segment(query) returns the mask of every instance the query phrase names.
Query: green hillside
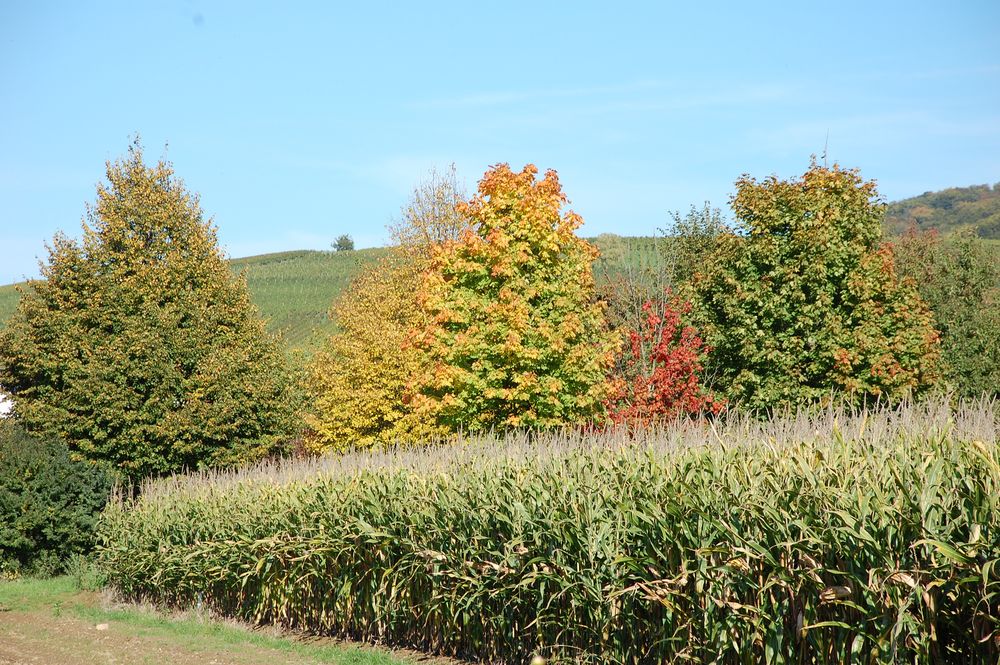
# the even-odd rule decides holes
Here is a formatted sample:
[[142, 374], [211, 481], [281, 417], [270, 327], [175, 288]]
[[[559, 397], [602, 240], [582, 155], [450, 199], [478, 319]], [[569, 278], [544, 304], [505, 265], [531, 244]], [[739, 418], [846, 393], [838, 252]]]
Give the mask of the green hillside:
[[645, 270], [656, 270], [662, 266], [663, 258], [663, 244], [669, 241], [663, 237], [628, 237], [611, 234], [604, 234], [590, 240], [599, 248], [600, 256], [595, 266], [595, 274], [598, 280], [620, 276]]
[[[268, 254], [230, 260], [234, 271], [245, 271], [254, 301], [268, 320], [269, 329], [282, 335], [286, 348], [308, 350], [333, 329], [327, 313], [332, 301], [365, 266], [376, 260], [387, 251], [383, 247], [338, 253], [304, 250]], [[913, 226], [922, 230], [936, 229], [944, 233], [972, 229], [1000, 250], [1000, 183], [940, 190], [892, 203], [888, 207], [885, 225], [889, 234], [898, 234]], [[593, 240], [603, 255], [596, 266], [598, 280], [631, 274], [658, 266], [662, 255], [659, 244], [666, 241], [661, 237], [625, 237], [606, 233]], [[0, 328], [15, 309], [19, 294], [13, 285], [0, 286]]]
[[[332, 301], [366, 265], [373, 262], [385, 253], [386, 249], [376, 248], [337, 253], [303, 250], [262, 255], [230, 260], [234, 272], [245, 271], [253, 300], [267, 320], [269, 329], [280, 334], [287, 349], [308, 349], [333, 327], [327, 314]], [[0, 328], [15, 309], [20, 296], [13, 285], [0, 286]]]
[[936, 229], [942, 233], [949, 233], [965, 230], [974, 230], [981, 238], [1000, 239], [1000, 183], [992, 186], [986, 185], [950, 188], [935, 192], [927, 192], [918, 196], [891, 203], [888, 208], [886, 218], [886, 229], [892, 234], [901, 234], [912, 226], [922, 230]]
[[19, 295], [16, 289], [15, 285], [0, 286], [0, 328], [2, 328], [8, 317], [12, 314], [16, 307]]
[[[268, 322], [269, 329], [281, 336], [286, 349], [310, 352], [334, 327], [327, 314], [331, 303], [363, 268], [386, 254], [385, 247], [337, 253], [305, 250], [268, 254], [230, 260], [234, 272], [245, 271], [252, 298]], [[661, 265], [662, 253], [660, 244], [668, 241], [661, 237], [628, 237], [606, 234], [592, 240], [602, 252], [594, 271], [599, 281], [656, 269]], [[0, 328], [15, 308], [19, 296], [13, 285], [0, 286]]]
[[262, 255], [230, 260], [234, 272], [245, 271], [253, 300], [267, 320], [269, 329], [281, 335], [287, 350], [311, 350], [319, 340], [333, 329], [327, 313], [334, 298], [343, 291], [363, 268], [385, 254], [385, 248], [373, 248], [346, 252], [296, 251]]
[[[281, 335], [287, 349], [309, 351], [334, 328], [327, 314], [331, 303], [363, 268], [386, 254], [385, 247], [337, 253], [305, 250], [275, 253], [230, 260], [234, 272], [245, 271], [253, 300], [267, 320], [269, 329]], [[617, 275], [640, 268], [653, 268], [660, 259], [657, 244], [662, 239], [605, 235], [595, 240], [603, 254], [597, 270], [599, 276]], [[0, 286], [0, 326], [15, 309], [18, 297], [14, 286]]]

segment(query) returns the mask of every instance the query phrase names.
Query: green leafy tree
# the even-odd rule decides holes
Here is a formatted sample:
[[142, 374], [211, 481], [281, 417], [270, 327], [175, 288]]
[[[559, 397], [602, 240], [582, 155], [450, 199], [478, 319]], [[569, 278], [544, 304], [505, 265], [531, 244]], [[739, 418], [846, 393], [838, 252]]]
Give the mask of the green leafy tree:
[[352, 251], [355, 247], [354, 242], [351, 236], [343, 233], [342, 235], [338, 236], [333, 245], [334, 250], [339, 252], [342, 251]]
[[606, 378], [619, 337], [604, 330], [603, 306], [595, 300], [592, 267], [597, 249], [574, 234], [583, 220], [573, 212], [562, 213], [566, 200], [554, 170], [536, 181], [537, 168], [530, 164], [517, 174], [503, 163], [489, 170], [480, 182], [478, 195], [460, 210], [472, 223], [457, 240], [445, 242], [436, 252], [423, 278], [421, 301], [429, 322], [416, 341], [429, 357], [424, 370], [412, 384], [417, 409], [430, 409], [447, 428], [474, 431], [497, 427], [544, 427], [584, 421], [603, 414], [603, 403], [611, 390]]
[[124, 159], [107, 165], [107, 184], [98, 185], [96, 205], [89, 207], [80, 242], [56, 235], [40, 279], [23, 288], [18, 308], [0, 337], [0, 383], [13, 395], [16, 416], [30, 432], [62, 438], [78, 456], [116, 466], [130, 479], [192, 468], [219, 466], [255, 459], [279, 450], [294, 430], [294, 398], [284, 359], [251, 302], [243, 277], [233, 277], [218, 246], [213, 225], [203, 219], [197, 196], [187, 192], [167, 162], [145, 167], [140, 146], [135, 142]]
[[671, 216], [673, 221], [670, 228], [665, 231], [664, 241], [659, 244], [666, 273], [669, 277], [669, 287], [675, 288], [680, 284], [689, 282], [693, 276], [703, 265], [706, 259], [714, 252], [719, 239], [727, 229], [720, 210], [712, 207], [708, 201], [700, 209], [692, 206], [687, 214], [683, 216], [678, 212], [673, 212]]
[[761, 182], [747, 176], [738, 180], [732, 207], [740, 227], [718, 238], [712, 256], [695, 276], [693, 284], [703, 331], [711, 351], [709, 372], [730, 400], [752, 408], [766, 408], [815, 400], [839, 391], [858, 399], [866, 397], [895, 398], [927, 389], [937, 378], [939, 344], [931, 313], [912, 283], [897, 277], [891, 248], [880, 247], [883, 208], [873, 182], [863, 182], [857, 171], [822, 167], [814, 163], [801, 179], [782, 181], [773, 176]]
[[936, 326], [941, 332], [942, 368], [946, 385], [963, 397], [994, 396], [1000, 393], [1000, 251], [988, 246], [969, 231], [944, 239], [936, 232], [922, 232], [912, 229], [892, 244], [900, 274], [912, 279], [933, 312]]

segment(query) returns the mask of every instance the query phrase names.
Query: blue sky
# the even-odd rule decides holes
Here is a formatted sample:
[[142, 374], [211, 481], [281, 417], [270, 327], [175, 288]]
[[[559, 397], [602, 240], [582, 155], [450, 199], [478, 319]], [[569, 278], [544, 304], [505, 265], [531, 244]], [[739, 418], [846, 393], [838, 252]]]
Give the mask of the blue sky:
[[133, 133], [140, 133], [150, 160], [165, 154], [219, 227], [220, 240], [231, 256], [301, 248], [325, 249], [336, 235], [349, 232], [361, 247], [384, 244], [387, 224], [430, 168], [454, 164], [471, 190], [488, 165], [500, 162], [556, 169], [588, 236], [604, 232], [648, 236], [667, 224], [669, 212], [708, 200], [724, 208], [739, 174], [795, 176], [828, 141], [830, 159], [862, 170], [890, 201], [943, 187], [1000, 182], [1000, 2], [741, 3], [481, 3], [24, 2], [1, 0], [0, 16], [0, 284], [35, 275], [45, 244], [58, 229], [75, 236], [107, 161], [123, 154]]

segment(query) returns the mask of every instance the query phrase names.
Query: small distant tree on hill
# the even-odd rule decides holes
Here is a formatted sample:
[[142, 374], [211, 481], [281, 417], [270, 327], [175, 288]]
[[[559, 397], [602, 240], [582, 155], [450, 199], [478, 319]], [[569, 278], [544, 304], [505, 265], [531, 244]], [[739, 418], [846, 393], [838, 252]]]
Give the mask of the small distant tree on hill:
[[344, 234], [338, 236], [333, 245], [336, 252], [346, 251], [351, 251], [355, 248], [353, 240], [350, 235]]
[[203, 219], [197, 196], [188, 193], [167, 162], [147, 168], [137, 141], [124, 159], [107, 165], [107, 184], [98, 185], [96, 204], [88, 209], [81, 242], [56, 235], [42, 277], [23, 289], [17, 310], [0, 335], [0, 384], [14, 396], [16, 418], [31, 432], [63, 439], [78, 456], [117, 467], [129, 478], [244, 462], [280, 450], [295, 429], [293, 393], [282, 355], [251, 302], [244, 278], [233, 276], [218, 247], [214, 227]]
[[454, 430], [476, 431], [496, 427], [546, 427], [585, 421], [601, 414], [610, 389], [606, 377], [619, 337], [605, 330], [602, 305], [595, 300], [592, 265], [597, 249], [574, 234], [583, 222], [578, 214], [561, 211], [566, 202], [556, 173], [549, 170], [541, 180], [536, 179], [537, 169], [529, 164], [518, 174], [503, 163], [490, 169], [480, 182], [478, 193], [471, 202], [458, 208], [471, 222], [458, 239], [447, 241], [435, 251], [422, 283], [421, 303], [429, 322], [416, 340], [429, 359], [412, 385], [417, 410], [432, 410], [438, 422]]
[[896, 398], [926, 390], [938, 377], [939, 344], [931, 313], [913, 285], [897, 276], [891, 249], [880, 245], [884, 205], [879, 201], [874, 182], [863, 182], [857, 171], [823, 167], [814, 163], [801, 179], [784, 181], [772, 176], [761, 183], [746, 175], [738, 181], [732, 206], [740, 227], [719, 237], [712, 255], [694, 276], [694, 291], [702, 329], [712, 352], [710, 359], [717, 383], [730, 400], [752, 408], [765, 408], [814, 400], [839, 392], [858, 398], [871, 397]]

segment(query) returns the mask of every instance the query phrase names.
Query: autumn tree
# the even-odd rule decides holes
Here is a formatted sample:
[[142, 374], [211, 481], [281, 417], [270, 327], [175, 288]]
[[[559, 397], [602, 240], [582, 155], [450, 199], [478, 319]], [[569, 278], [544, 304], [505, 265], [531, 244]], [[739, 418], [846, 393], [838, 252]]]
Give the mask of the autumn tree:
[[468, 218], [459, 209], [466, 201], [466, 194], [458, 178], [456, 168], [453, 163], [443, 174], [433, 168], [424, 180], [416, 185], [408, 201], [403, 207], [400, 219], [389, 227], [395, 246], [404, 253], [420, 260], [429, 260], [435, 249], [449, 241], [458, 240], [469, 223]]
[[936, 380], [939, 346], [930, 311], [913, 285], [897, 276], [891, 248], [879, 247], [884, 206], [879, 200], [874, 182], [864, 182], [857, 171], [819, 166], [814, 162], [801, 179], [781, 180], [773, 176], [761, 182], [745, 175], [738, 182], [732, 205], [739, 227], [717, 239], [714, 253], [694, 278], [694, 290], [706, 341], [712, 347], [711, 362], [719, 386], [729, 399], [753, 409], [811, 401], [838, 392], [855, 397], [896, 398], [926, 389]]
[[[623, 238], [610, 234], [602, 234], [595, 239], [601, 254], [594, 266], [598, 285], [598, 295], [606, 304], [605, 315], [610, 329], [631, 333], [644, 330], [648, 322], [649, 308], [660, 309], [673, 307], [669, 299], [663, 296], [668, 291], [676, 294], [687, 287], [696, 272], [702, 268], [706, 260], [713, 252], [718, 240], [726, 229], [720, 210], [706, 202], [701, 208], [692, 207], [687, 214], [671, 213], [672, 223], [658, 238]], [[629, 353], [619, 354], [616, 371], [620, 376], [628, 372], [624, 362], [629, 361]], [[644, 358], [650, 349], [643, 349]]]
[[691, 313], [691, 304], [669, 291], [660, 298], [646, 301], [641, 308], [643, 316], [638, 326], [627, 331], [627, 342], [618, 367], [613, 377], [613, 390], [608, 399], [608, 414], [612, 423], [641, 427], [678, 416], [720, 412], [725, 404], [703, 386], [702, 376], [704, 361], [709, 350], [696, 329], [687, 320]]
[[305, 444], [315, 452], [418, 442], [444, 434], [429, 412], [415, 413], [407, 396], [408, 385], [420, 371], [426, 355], [413, 344], [412, 335], [426, 323], [417, 300], [417, 286], [435, 248], [456, 237], [469, 222], [455, 207], [465, 200], [453, 166], [444, 176], [434, 171], [415, 187], [398, 220], [390, 229], [395, 244], [387, 257], [365, 270], [331, 307], [331, 317], [338, 327], [308, 364], [306, 386], [312, 402], [305, 416], [308, 431]]
[[503, 163], [490, 169], [480, 182], [477, 196], [458, 209], [471, 221], [458, 240], [447, 241], [435, 252], [422, 282], [421, 303], [430, 321], [416, 341], [428, 357], [426, 369], [412, 384], [417, 408], [434, 410], [438, 421], [449, 428], [476, 431], [494, 427], [545, 427], [585, 421], [601, 413], [609, 390], [606, 376], [618, 339], [604, 330], [602, 306], [595, 299], [591, 265], [597, 249], [574, 234], [583, 222], [579, 215], [561, 210], [567, 201], [555, 172], [549, 170], [541, 180], [536, 179], [537, 169], [530, 164], [517, 174]]
[[307, 372], [307, 386], [312, 402], [305, 416], [307, 428], [306, 444], [314, 453], [425, 440], [441, 433], [431, 420], [415, 415], [405, 397], [408, 384], [422, 367], [423, 353], [412, 344], [411, 334], [422, 325], [424, 319], [415, 299], [414, 284], [418, 284], [423, 266], [404, 255], [394, 253], [362, 272], [331, 308], [331, 317], [338, 327], [311, 360]]
[[42, 277], [23, 288], [18, 308], [0, 337], [0, 382], [13, 395], [16, 416], [29, 432], [60, 437], [81, 457], [117, 467], [129, 478], [249, 461], [280, 450], [295, 428], [293, 396], [283, 357], [251, 302], [244, 278], [233, 276], [217, 244], [215, 228], [203, 218], [197, 196], [188, 192], [165, 161], [147, 168], [137, 141], [122, 160], [107, 164], [107, 183], [98, 185], [96, 204], [88, 209], [80, 242], [56, 235]]

